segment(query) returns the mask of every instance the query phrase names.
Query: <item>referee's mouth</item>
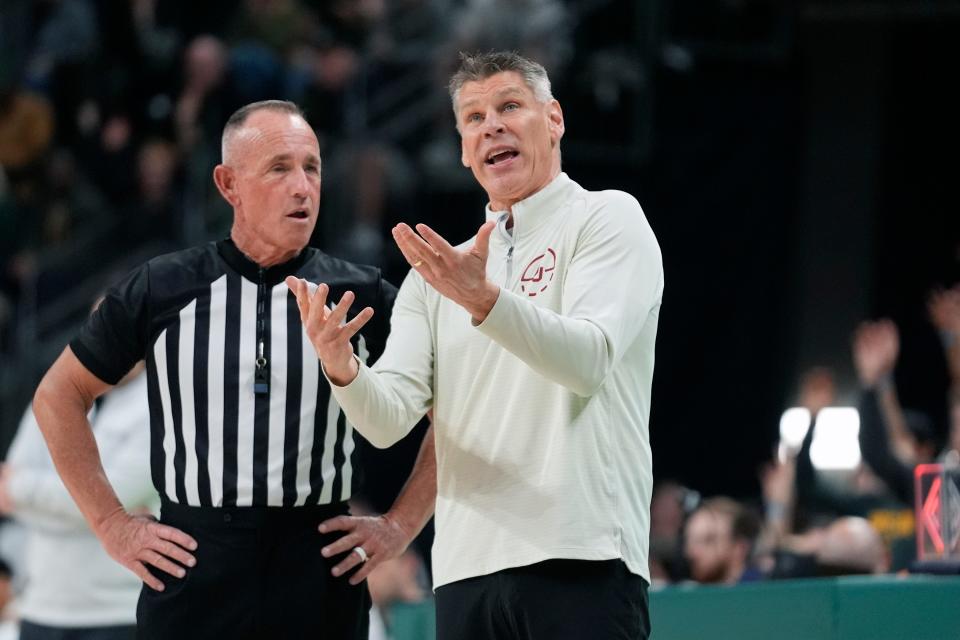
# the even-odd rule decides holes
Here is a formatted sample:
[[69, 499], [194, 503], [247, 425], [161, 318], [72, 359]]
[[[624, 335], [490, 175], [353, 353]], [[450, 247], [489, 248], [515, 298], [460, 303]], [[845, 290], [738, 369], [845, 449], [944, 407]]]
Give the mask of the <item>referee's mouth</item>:
[[288, 213], [286, 217], [295, 219], [300, 220], [304, 220], [309, 219], [310, 216], [308, 211], [305, 209], [298, 209]]

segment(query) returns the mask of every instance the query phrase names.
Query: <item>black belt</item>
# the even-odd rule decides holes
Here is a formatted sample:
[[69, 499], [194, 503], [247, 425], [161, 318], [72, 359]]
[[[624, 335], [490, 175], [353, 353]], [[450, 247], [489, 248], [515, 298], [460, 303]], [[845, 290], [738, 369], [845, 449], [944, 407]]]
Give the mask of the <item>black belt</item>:
[[316, 524], [333, 517], [349, 513], [347, 501], [320, 505], [310, 505], [283, 507], [279, 506], [221, 507], [182, 505], [163, 499], [161, 505], [161, 521], [168, 524], [187, 523], [198, 526], [252, 527], [286, 525], [292, 526]]

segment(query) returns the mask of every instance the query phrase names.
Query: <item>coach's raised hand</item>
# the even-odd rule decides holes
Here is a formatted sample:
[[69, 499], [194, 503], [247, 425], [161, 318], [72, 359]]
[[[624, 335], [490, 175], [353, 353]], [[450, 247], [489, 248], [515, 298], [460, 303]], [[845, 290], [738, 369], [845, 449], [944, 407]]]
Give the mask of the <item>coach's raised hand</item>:
[[476, 323], [482, 322], [496, 302], [499, 295], [499, 288], [486, 279], [486, 266], [489, 250], [490, 235], [495, 227], [494, 223], [488, 221], [480, 227], [473, 246], [467, 250], [461, 250], [452, 246], [441, 236], [425, 224], [415, 225], [418, 233], [402, 222], [393, 228], [392, 233], [398, 247], [411, 266], [439, 293], [457, 303], [469, 312]]
[[359, 370], [350, 340], [370, 319], [374, 313], [372, 307], [366, 307], [347, 323], [346, 315], [356, 296], [347, 290], [333, 309], [327, 309], [328, 286], [322, 283], [318, 285], [315, 292], [311, 295], [307, 281], [289, 276], [284, 280], [297, 299], [302, 322], [330, 381], [339, 386], [347, 385], [355, 378]]

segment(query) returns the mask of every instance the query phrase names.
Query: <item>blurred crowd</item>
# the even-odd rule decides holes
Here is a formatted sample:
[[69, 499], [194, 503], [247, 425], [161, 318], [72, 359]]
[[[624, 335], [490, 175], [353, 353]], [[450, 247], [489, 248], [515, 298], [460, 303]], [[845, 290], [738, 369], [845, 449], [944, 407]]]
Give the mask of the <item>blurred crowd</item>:
[[[673, 481], [661, 481], [654, 489], [651, 512], [651, 570], [655, 585], [683, 582], [730, 585], [762, 580], [898, 572], [918, 569], [914, 469], [920, 464], [936, 462], [960, 471], [960, 285], [932, 292], [929, 297], [928, 316], [941, 338], [950, 376], [947, 425], [939, 425], [927, 414], [900, 405], [894, 376], [901, 347], [897, 325], [889, 319], [865, 322], [853, 333], [851, 354], [859, 385], [858, 399], [860, 463], [850, 470], [818, 469], [810, 455], [822, 411], [838, 404], [834, 374], [826, 368], [816, 368], [806, 373], [799, 392], [799, 404], [810, 418], [801, 439], [782, 438], [777, 451], [760, 473], [762, 495], [751, 501], [716, 495], [703, 500], [698, 493]], [[822, 429], [836, 428], [824, 421]]]
[[240, 105], [267, 98], [289, 99], [301, 105], [318, 134], [324, 159], [321, 221], [312, 244], [357, 261], [389, 266], [383, 232], [402, 215], [410, 215], [413, 202], [431, 204], [430, 194], [471, 190], [469, 173], [459, 170], [459, 152], [444, 86], [460, 50], [519, 49], [555, 70], [569, 58], [573, 20], [560, 0], [218, 0], [187, 5], [177, 0], [5, 0], [0, 11], [0, 348], [9, 348], [18, 303], [41, 308], [66, 288], [141, 249], [152, 254], [227, 234], [230, 211], [214, 189], [210, 173], [220, 157], [220, 132], [228, 116]]

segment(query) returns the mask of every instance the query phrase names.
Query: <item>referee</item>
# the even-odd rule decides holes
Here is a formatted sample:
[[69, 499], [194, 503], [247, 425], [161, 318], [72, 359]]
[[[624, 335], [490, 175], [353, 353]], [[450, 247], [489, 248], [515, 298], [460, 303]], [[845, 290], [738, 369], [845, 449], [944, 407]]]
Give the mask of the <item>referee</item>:
[[[321, 163], [317, 138], [296, 105], [280, 100], [246, 105], [231, 116], [223, 131], [222, 163], [214, 169], [214, 182], [235, 213], [230, 239], [158, 257], [141, 266], [115, 287], [48, 372], [36, 392], [33, 407], [59, 473], [90, 525], [110, 555], [144, 580], [136, 616], [140, 638], [367, 638], [369, 600], [367, 588], [330, 575], [341, 556], [324, 557], [320, 550], [337, 536], [318, 532], [320, 522], [346, 514], [354, 480], [354, 430], [331, 395], [313, 348], [302, 327], [296, 299], [283, 281], [289, 275], [327, 284], [319, 294], [340, 302], [329, 312], [334, 320], [355, 315], [343, 331], [364, 330], [351, 342], [362, 361], [383, 351], [395, 291], [374, 268], [347, 263], [306, 247], [318, 217]], [[151, 474], [162, 501], [161, 521], [125, 512], [105, 475], [86, 415], [95, 399], [119, 381], [140, 359], [147, 362], [151, 437]], [[367, 559], [361, 546], [348, 552]]]

